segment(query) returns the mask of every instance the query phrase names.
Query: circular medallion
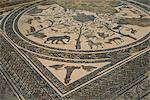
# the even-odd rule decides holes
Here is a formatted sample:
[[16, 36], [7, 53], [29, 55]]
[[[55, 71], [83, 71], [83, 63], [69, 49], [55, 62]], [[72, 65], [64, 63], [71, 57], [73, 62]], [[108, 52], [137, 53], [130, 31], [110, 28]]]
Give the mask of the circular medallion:
[[[56, 0], [55, 2], [48, 1], [42, 2], [38, 4], [32, 5], [18, 9], [13, 12], [6, 17], [3, 23], [3, 28], [10, 38], [17, 44], [27, 50], [49, 56], [63, 57], [72, 58], [76, 58], [76, 59], [80, 58], [87, 59], [94, 58], [97, 54], [101, 54], [108, 53], [116, 51], [123, 50], [136, 46], [143, 43], [149, 39], [149, 34], [150, 25], [149, 21], [148, 21], [150, 17], [149, 12], [144, 9], [137, 6], [121, 2], [120, 0], [116, 0], [93, 2], [86, 0], [80, 2], [68, 1], [60, 2]], [[99, 56], [100, 59], [103, 55]], [[88, 54], [86, 56], [82, 54]]]

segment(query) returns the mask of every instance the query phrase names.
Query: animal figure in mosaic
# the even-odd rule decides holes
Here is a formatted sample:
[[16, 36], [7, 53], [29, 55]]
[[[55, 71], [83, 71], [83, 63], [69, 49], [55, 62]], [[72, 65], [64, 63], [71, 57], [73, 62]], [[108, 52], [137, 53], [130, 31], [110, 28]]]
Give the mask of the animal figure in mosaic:
[[[30, 25], [30, 30], [27, 30], [27, 33], [29, 33], [25, 36], [30, 36], [31, 35], [35, 37], [43, 39], [43, 38], [47, 37], [44, 33], [40, 32], [37, 31], [37, 33], [35, 27], [31, 26]], [[35, 32], [35, 34], [31, 34], [34, 33]], [[41, 25], [40, 26], [41, 28]]]
[[56, 70], [61, 70], [63, 68], [64, 64], [58, 64], [54, 65], [48, 67], [55, 69]]
[[132, 28], [131, 29], [131, 33], [135, 35], [135, 33], [138, 31]]
[[112, 44], [114, 42], [117, 44], [119, 44], [125, 41], [121, 38], [119, 37], [113, 37], [115, 38], [108, 39], [108, 41], [104, 43]]
[[48, 43], [46, 42], [51, 41], [51, 44], [54, 44], [54, 41], [57, 45], [59, 42], [63, 42], [61, 43], [65, 44], [67, 43], [63, 41], [66, 40], [68, 41], [66, 42], [69, 42], [71, 37], [66, 35], [64, 36], [54, 36], [47, 38], [47, 40], [43, 43]]
[[115, 29], [119, 30], [122, 26], [123, 25], [118, 25], [112, 28], [113, 29], [114, 29], [117, 30]]
[[36, 31], [35, 27], [31, 26], [30, 27], [30, 32], [32, 32]]
[[87, 66], [83, 65], [81, 66], [82, 68], [83, 69], [87, 71], [91, 71], [97, 68], [98, 67], [92, 66]]
[[93, 35], [85, 35], [86, 38], [88, 39], [92, 38], [91, 39], [97, 38], [95, 39], [98, 39], [98, 37]]
[[103, 33], [97, 32], [98, 36], [104, 39], [110, 36], [108, 35], [110, 34], [105, 34], [103, 31]]
[[103, 48], [103, 44], [100, 42], [96, 42], [95, 44], [92, 40], [88, 40], [87, 42], [90, 47], [90, 49], [94, 49], [93, 48], [95, 45], [97, 49], [98, 49], [100, 45], [102, 49]]

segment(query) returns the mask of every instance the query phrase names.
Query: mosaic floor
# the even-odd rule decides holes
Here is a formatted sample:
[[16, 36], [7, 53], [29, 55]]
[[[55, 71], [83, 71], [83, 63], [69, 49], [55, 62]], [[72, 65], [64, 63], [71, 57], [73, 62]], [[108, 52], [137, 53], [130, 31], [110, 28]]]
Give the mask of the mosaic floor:
[[0, 88], [0, 100], [17, 100], [17, 98], [13, 92], [9, 87], [9, 86], [3, 77], [1, 73], [0, 75], [0, 81], [1, 79]]
[[[15, 6], [8, 10], [1, 12], [0, 19], [0, 62], [1, 64], [0, 71], [10, 84], [18, 99], [24, 100], [148, 100], [150, 91], [150, 62], [149, 64], [150, 58], [150, 8], [147, 4], [133, 0], [59, 0], [37, 0], [37, 1], [26, 3], [19, 6]], [[148, 1], [144, 1], [149, 3]]]

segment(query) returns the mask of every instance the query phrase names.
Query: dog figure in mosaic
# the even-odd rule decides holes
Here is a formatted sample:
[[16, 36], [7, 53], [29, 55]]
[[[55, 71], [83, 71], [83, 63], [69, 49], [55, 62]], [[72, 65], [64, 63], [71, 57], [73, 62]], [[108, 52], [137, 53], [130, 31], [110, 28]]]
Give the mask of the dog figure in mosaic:
[[96, 42], [95, 44], [92, 40], [88, 40], [87, 42], [90, 47], [90, 49], [93, 49], [94, 46], [96, 46], [98, 50], [99, 46], [101, 46], [101, 48], [103, 48], [103, 44], [100, 42]]
[[47, 40], [43, 43], [48, 43], [46, 42], [51, 41], [51, 44], [54, 44], [54, 41], [57, 45], [59, 42], [63, 42], [61, 43], [65, 44], [67, 43], [63, 41], [66, 40], [67, 40], [68, 43], [70, 40], [70, 36], [64, 35], [66, 36], [54, 36], [47, 38]]

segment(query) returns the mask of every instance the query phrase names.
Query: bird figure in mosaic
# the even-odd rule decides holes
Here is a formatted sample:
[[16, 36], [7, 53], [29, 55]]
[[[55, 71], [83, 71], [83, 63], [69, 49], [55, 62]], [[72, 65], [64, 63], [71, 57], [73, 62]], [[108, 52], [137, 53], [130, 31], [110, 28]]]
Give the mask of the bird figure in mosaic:
[[92, 66], [87, 66], [83, 65], [81, 66], [84, 70], [89, 71], [91, 71], [97, 68], [98, 67]]
[[57, 65], [52, 65], [48, 67], [55, 69], [56, 70], [61, 70], [63, 68], [64, 64], [55, 64]]

